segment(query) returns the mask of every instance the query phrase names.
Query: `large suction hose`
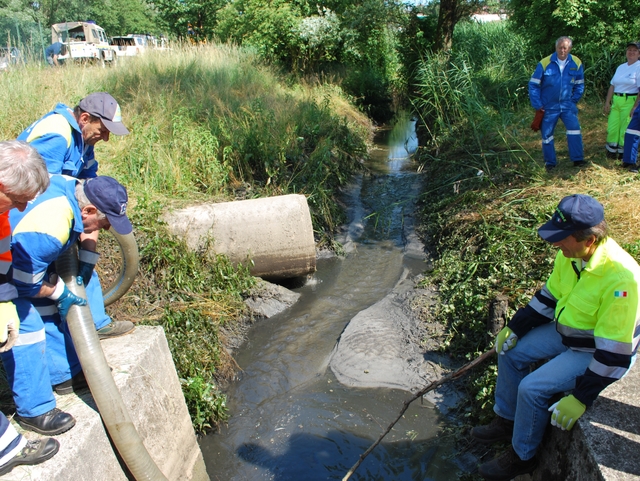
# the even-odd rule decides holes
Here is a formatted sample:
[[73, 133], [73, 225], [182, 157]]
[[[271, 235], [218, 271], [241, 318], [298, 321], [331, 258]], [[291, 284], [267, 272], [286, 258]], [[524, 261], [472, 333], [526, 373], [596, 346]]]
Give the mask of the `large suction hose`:
[[[154, 462], [147, 451], [125, 407], [121, 396], [116, 386], [100, 344], [89, 306], [73, 306], [70, 309], [67, 316], [67, 322], [83, 371], [100, 414], [114, 444], [136, 481], [168, 481]], [[65, 282], [70, 291], [86, 299], [85, 286], [76, 284], [76, 277], [78, 269], [78, 259], [77, 248], [74, 244], [70, 249], [63, 253], [56, 262], [57, 273]]]
[[109, 286], [103, 286], [103, 295], [105, 307], [119, 299], [127, 292], [133, 283], [138, 272], [139, 258], [139, 254], [138, 247], [133, 232], [126, 235], [119, 234], [113, 229], [109, 229], [107, 232], [111, 233], [119, 245], [122, 260], [122, 264], [113, 284]]

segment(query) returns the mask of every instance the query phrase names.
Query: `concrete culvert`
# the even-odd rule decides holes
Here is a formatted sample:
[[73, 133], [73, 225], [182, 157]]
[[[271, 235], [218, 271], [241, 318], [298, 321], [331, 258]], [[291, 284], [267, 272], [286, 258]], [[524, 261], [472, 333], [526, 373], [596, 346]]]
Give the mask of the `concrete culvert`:
[[296, 194], [221, 203], [199, 205], [173, 211], [163, 216], [163, 220], [168, 224], [170, 232], [184, 239], [189, 247], [195, 250], [200, 250], [208, 246], [210, 253], [223, 254], [227, 256], [235, 263], [245, 263], [248, 259], [252, 259], [251, 275], [274, 281], [307, 275], [316, 271], [316, 260], [315, 243], [310, 213], [305, 196]]

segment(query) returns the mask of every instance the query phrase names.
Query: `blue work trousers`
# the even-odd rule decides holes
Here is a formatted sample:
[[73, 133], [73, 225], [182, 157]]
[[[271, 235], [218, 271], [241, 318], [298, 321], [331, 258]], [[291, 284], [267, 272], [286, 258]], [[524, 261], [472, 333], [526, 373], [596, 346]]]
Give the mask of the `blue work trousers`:
[[[12, 390], [18, 414], [27, 417], [39, 416], [56, 407], [52, 386], [66, 381], [81, 371], [81, 367], [66, 322], [61, 321], [55, 303], [47, 298], [19, 298], [14, 300], [20, 320], [20, 335], [13, 349], [5, 353], [0, 354], [6, 371], [9, 385]], [[95, 271], [87, 287], [86, 291], [92, 316], [97, 329], [109, 323], [111, 318], [105, 313], [101, 287]]]
[[576, 162], [584, 160], [582, 137], [580, 126], [577, 115], [578, 109], [575, 105], [569, 110], [565, 109], [561, 110], [546, 110], [541, 125], [542, 148], [545, 165], [550, 165], [555, 166], [557, 162], [554, 140], [554, 131], [559, 119], [565, 124], [570, 161]]
[[625, 133], [624, 142], [623, 163], [632, 164], [637, 164], [638, 149], [640, 142], [640, 106], [635, 110]]
[[7, 379], [14, 396], [17, 412], [21, 416], [32, 417], [41, 415], [56, 407], [56, 403], [51, 386], [66, 381], [79, 372], [81, 368], [66, 322], [62, 322], [53, 301], [46, 298], [37, 299], [31, 298], [19, 298], [14, 300], [20, 320], [19, 338], [11, 350], [0, 355], [7, 374]]
[[[501, 417], [514, 421], [514, 431], [512, 441], [513, 448], [521, 459], [527, 460], [532, 458], [542, 440], [546, 427], [550, 424], [549, 401], [554, 394], [574, 390], [577, 376], [584, 374], [593, 357], [593, 353], [576, 351], [568, 348], [562, 344], [561, 336], [557, 333], [554, 321], [532, 330], [517, 342], [516, 346], [502, 355], [498, 355], [498, 374], [496, 389], [494, 411]], [[530, 373], [530, 365], [544, 359], [550, 360]]]

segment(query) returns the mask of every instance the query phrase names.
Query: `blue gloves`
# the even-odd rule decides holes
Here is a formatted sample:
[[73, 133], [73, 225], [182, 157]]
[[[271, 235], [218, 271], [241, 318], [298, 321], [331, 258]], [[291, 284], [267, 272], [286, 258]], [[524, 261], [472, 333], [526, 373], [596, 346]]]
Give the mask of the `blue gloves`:
[[501, 330], [496, 339], [495, 348], [497, 354], [505, 355], [504, 353], [515, 346], [518, 338], [516, 334], [513, 333], [509, 327], [506, 327]]
[[69, 310], [72, 305], [84, 306], [87, 305], [87, 300], [75, 295], [67, 288], [62, 279], [58, 279], [55, 288], [54, 293], [49, 296], [56, 304], [60, 316], [62, 320], [65, 320]]
[[84, 306], [87, 305], [87, 300], [75, 295], [69, 291], [65, 285], [63, 292], [59, 298], [56, 302], [57, 307], [61, 318], [65, 320], [69, 310], [72, 305]]
[[86, 287], [90, 280], [95, 266], [100, 256], [99, 253], [83, 249], [80, 249], [78, 253], [79, 267], [76, 281], [78, 285], [82, 284]]
[[586, 406], [572, 395], [569, 395], [564, 397], [559, 401], [552, 405], [548, 410], [552, 413], [551, 424], [564, 430], [571, 430], [575, 423], [584, 413], [586, 409]]

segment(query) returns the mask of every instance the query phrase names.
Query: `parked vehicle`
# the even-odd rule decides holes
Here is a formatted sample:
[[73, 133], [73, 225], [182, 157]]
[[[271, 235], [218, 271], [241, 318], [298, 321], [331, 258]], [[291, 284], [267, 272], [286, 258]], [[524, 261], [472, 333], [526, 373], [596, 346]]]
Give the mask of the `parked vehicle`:
[[68, 48], [67, 53], [58, 57], [58, 60], [66, 61], [70, 60], [99, 62], [103, 64], [107, 62], [112, 62], [116, 60], [117, 56], [114, 48], [110, 45], [104, 30], [94, 22], [89, 21], [85, 22], [68, 22], [55, 24], [51, 26], [52, 34], [52, 43], [59, 42], [66, 44]]
[[125, 36], [120, 36], [112, 37], [110, 43], [115, 52], [118, 57], [130, 57], [139, 55], [141, 52], [139, 47], [136, 42], [136, 38], [130, 35]]

